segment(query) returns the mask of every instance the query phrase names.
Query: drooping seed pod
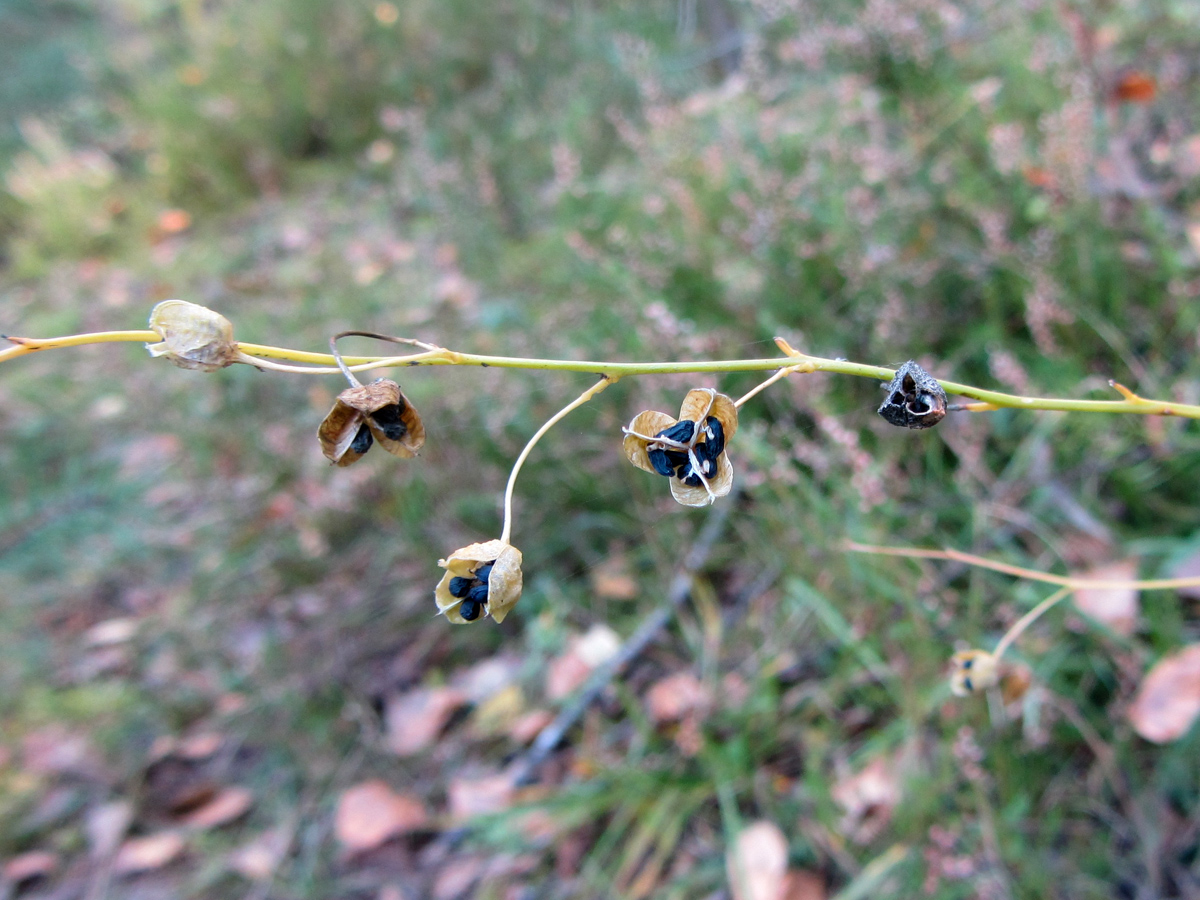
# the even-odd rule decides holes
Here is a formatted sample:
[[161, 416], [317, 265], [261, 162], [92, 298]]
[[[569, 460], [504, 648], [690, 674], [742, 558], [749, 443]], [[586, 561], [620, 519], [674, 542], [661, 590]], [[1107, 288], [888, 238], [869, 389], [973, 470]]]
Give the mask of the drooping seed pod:
[[420, 416], [395, 382], [381, 379], [370, 384], [350, 388], [339, 394], [336, 403], [319, 428], [318, 435], [323, 454], [338, 466], [347, 466], [358, 460], [371, 447], [371, 442], [358, 440], [362, 428], [366, 426], [369, 435], [391, 454], [404, 458], [413, 458], [424, 444], [425, 432]]
[[[461, 624], [490, 616], [501, 623], [520, 597], [523, 585], [521, 566], [522, 553], [510, 544], [499, 540], [492, 541], [472, 544], [458, 550], [437, 564], [446, 570], [435, 590], [435, 599], [438, 609], [452, 623]], [[477, 590], [483, 588], [481, 610], [470, 619], [461, 612], [464, 605], [475, 602], [472, 598]], [[469, 579], [472, 585], [465, 598], [456, 596], [451, 592], [450, 585], [455, 578]], [[486, 573], [485, 579], [477, 579], [477, 573]], [[466, 606], [467, 612], [476, 612], [472, 606]]]
[[998, 662], [994, 655], [979, 648], [956, 652], [951, 658], [950, 684], [952, 693], [958, 696], [965, 696], [985, 690], [994, 686], [998, 683], [1000, 675]]
[[238, 360], [239, 351], [233, 336], [233, 327], [230, 321], [218, 313], [203, 306], [178, 299], [170, 299], [158, 303], [152, 310], [149, 321], [149, 328], [159, 334], [162, 340], [145, 346], [153, 357], [163, 356], [175, 365], [184, 368], [211, 372], [230, 365]]
[[708, 505], [731, 491], [733, 480], [733, 467], [725, 451], [726, 442], [736, 433], [738, 421], [737, 407], [729, 397], [712, 389], [693, 389], [685, 396], [678, 419], [662, 412], [650, 410], [639, 413], [624, 430], [623, 451], [630, 462], [642, 470], [669, 477], [672, 497], [683, 505], [696, 507]]
[[946, 416], [947, 397], [940, 383], [919, 366], [915, 361], [909, 360], [898, 368], [888, 388], [887, 397], [877, 411], [884, 419], [895, 426], [913, 429], [923, 429], [933, 427]]

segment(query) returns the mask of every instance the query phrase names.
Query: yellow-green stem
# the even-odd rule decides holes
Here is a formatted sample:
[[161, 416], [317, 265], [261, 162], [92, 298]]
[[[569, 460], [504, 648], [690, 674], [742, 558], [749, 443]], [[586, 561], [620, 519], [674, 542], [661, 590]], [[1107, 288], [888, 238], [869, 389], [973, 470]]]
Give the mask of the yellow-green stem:
[[1048, 610], [1073, 591], [1070, 586], [1064, 586], [1046, 598], [1023, 616], [1004, 634], [998, 643], [993, 654], [994, 659], [999, 660], [1007, 649], [1029, 626]]
[[[346, 363], [355, 371], [377, 367], [454, 365], [605, 374], [615, 377], [683, 373], [708, 374], [800, 368], [890, 381], [895, 370], [837, 359], [819, 358], [795, 351], [783, 358], [638, 363], [520, 358], [463, 353], [441, 349], [405, 356], [381, 357], [344, 357]], [[1145, 399], [1113, 382], [1113, 387], [1125, 398], [1120, 400], [1084, 400], [1017, 396], [942, 380], [941, 385], [949, 393], [981, 401], [966, 405], [967, 410], [980, 411], [996, 408], [1176, 416], [1200, 420], [1200, 405]], [[153, 331], [118, 331], [45, 339], [7, 338], [18, 345], [0, 352], [0, 362], [36, 351], [103, 342], [135, 341], [152, 342], [161, 338]], [[290, 367], [285, 370], [306, 374], [327, 374], [336, 370], [332, 355], [240, 342], [237, 348], [248, 357], [289, 360], [309, 364], [312, 368]], [[792, 365], [780, 366], [786, 360]]]
[[504, 516], [502, 533], [500, 540], [506, 543], [510, 541], [512, 522], [512, 503], [516, 478], [526, 459], [534, 447], [545, 433], [572, 411], [587, 402], [619, 379], [606, 374], [594, 385], [544, 423], [529, 440], [513, 465], [506, 487], [504, 498]]

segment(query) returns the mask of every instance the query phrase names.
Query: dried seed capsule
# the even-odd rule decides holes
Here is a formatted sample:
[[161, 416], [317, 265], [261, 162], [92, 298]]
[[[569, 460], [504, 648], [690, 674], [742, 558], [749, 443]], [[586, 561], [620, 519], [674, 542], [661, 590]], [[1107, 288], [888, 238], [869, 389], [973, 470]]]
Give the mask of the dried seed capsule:
[[485, 584], [487, 583], [494, 565], [494, 561], [481, 565], [474, 573], [474, 577]]
[[888, 397], [876, 412], [888, 422], [899, 427], [922, 429], [934, 426], [946, 415], [946, 394], [940, 384], [914, 361], [910, 360], [900, 367], [888, 387]]
[[359, 428], [350, 446], [350, 450], [354, 453], [360, 456], [366, 453], [374, 443], [373, 438], [369, 427], [364, 422]]
[[463, 601], [458, 610], [459, 614], [464, 620], [469, 622], [477, 619], [482, 611], [482, 604], [469, 598]]
[[469, 590], [467, 599], [479, 603], [485, 603], [488, 598], [488, 587], [485, 583], [473, 587]]
[[458, 598], [463, 598], [467, 596], [472, 586], [472, 579], [464, 577], [453, 577], [450, 581], [448, 588], [452, 596]]
[[656, 473], [669, 477], [674, 474], [674, 467], [671, 465], [667, 451], [660, 449], [648, 449], [647, 456]]
[[706, 420], [704, 432], [707, 437], [708, 458], [715, 460], [724, 449], [725, 445], [724, 429], [719, 420], [710, 415]]
[[692, 439], [695, 433], [695, 423], [690, 420], [683, 420], [678, 422], [670, 427], [659, 432], [654, 436], [681, 443], [689, 443]]
[[403, 411], [399, 403], [405, 402], [401, 399], [398, 404], [386, 406], [372, 413], [371, 417], [389, 440], [400, 441], [408, 432], [407, 425], [402, 421], [401, 416]]

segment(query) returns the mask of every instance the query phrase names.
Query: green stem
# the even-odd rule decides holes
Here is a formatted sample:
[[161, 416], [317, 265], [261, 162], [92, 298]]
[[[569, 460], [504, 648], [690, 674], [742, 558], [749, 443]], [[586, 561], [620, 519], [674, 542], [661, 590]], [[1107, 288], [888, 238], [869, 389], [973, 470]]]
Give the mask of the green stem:
[[[886, 381], [894, 377], [893, 369], [813, 356], [789, 349], [787, 356], [757, 359], [632, 363], [601, 361], [538, 359], [470, 354], [438, 348], [405, 356], [381, 357], [344, 357], [344, 361], [351, 369], [453, 365], [606, 374], [615, 379], [628, 376], [692, 373], [711, 374], [803, 368], [796, 370], [850, 375]], [[942, 380], [941, 385], [949, 393], [979, 401], [965, 406], [968, 411], [986, 411], [998, 408], [1175, 416], [1200, 420], [1200, 405], [1145, 399], [1112, 382], [1114, 388], [1125, 398], [1120, 400], [1085, 400], [1017, 396]], [[124, 331], [77, 335], [47, 339], [7, 338], [17, 345], [0, 352], [0, 362], [36, 351], [95, 343], [126, 341], [151, 341], [161, 337], [153, 331]], [[285, 359], [307, 364], [312, 368], [275, 366], [271, 368], [307, 374], [327, 374], [336, 362], [332, 355], [250, 343], [238, 342], [237, 347], [246, 357], [240, 361], [255, 364], [254, 357], [266, 360]]]
[[512, 503], [517, 476], [531, 451], [545, 433], [573, 410], [584, 404], [618, 380], [618, 378], [605, 374], [600, 381], [558, 412], [543, 424], [529, 440], [513, 465], [506, 487], [504, 498], [504, 517], [502, 533], [499, 539], [505, 543], [510, 543], [512, 523]]

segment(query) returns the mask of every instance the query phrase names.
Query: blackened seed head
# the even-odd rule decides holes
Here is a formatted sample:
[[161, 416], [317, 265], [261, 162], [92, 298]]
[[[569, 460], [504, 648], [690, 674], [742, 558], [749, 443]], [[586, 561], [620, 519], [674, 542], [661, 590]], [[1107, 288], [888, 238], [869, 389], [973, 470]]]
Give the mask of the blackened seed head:
[[359, 428], [355, 436], [350, 445], [350, 450], [360, 456], [366, 453], [374, 443], [373, 438], [369, 427], [364, 422]]
[[407, 427], [401, 418], [402, 408], [397, 404], [382, 407], [370, 416], [389, 440], [397, 441], [402, 439], [407, 433]]
[[482, 611], [482, 604], [469, 598], [462, 602], [459, 608], [459, 615], [466, 621], [473, 621], [477, 619]]
[[462, 598], [467, 596], [472, 584], [472, 579], [465, 577], [454, 577], [450, 580], [448, 588], [451, 595], [457, 598]]
[[494, 565], [494, 561], [485, 564], [475, 571], [474, 577], [480, 581], [486, 584], [492, 571]]
[[715, 459], [724, 450], [725, 444], [725, 437], [723, 427], [720, 422], [716, 417], [710, 416], [706, 419], [706, 426], [705, 430], [708, 438], [706, 442], [708, 446], [710, 458]]
[[674, 425], [657, 433], [656, 437], [660, 437], [681, 443], [687, 443], [691, 441], [695, 431], [695, 423], [690, 420], [683, 420], [678, 422]]
[[917, 415], [922, 415], [929, 412], [932, 407], [929, 401], [929, 395], [925, 394], [917, 394], [909, 406], [911, 412]]
[[891, 395], [888, 402], [893, 405], [900, 406], [904, 405], [905, 400], [904, 395], [899, 392], [896, 392]]
[[673, 473], [673, 469], [669, 461], [667, 450], [659, 449], [651, 449], [647, 451], [648, 459], [655, 472], [661, 475], [670, 477]]

